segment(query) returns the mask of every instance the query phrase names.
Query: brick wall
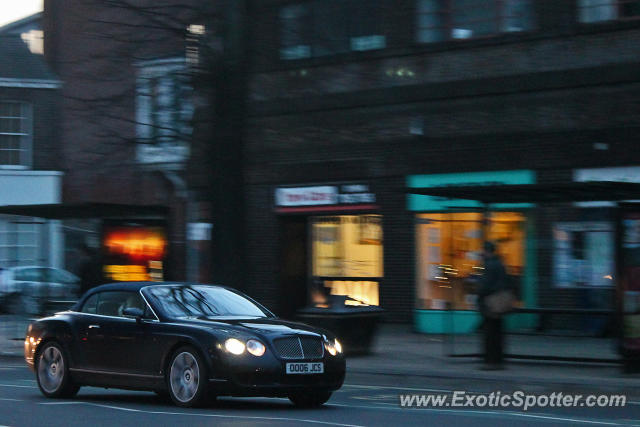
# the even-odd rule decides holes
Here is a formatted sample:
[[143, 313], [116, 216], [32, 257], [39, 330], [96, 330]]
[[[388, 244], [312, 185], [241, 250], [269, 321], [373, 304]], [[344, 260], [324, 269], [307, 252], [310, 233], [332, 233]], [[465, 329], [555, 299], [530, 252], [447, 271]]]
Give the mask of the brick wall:
[[[61, 151], [57, 158], [65, 174], [63, 188], [63, 201], [67, 203], [93, 202], [166, 206], [170, 208], [169, 221], [170, 243], [169, 280], [185, 279], [186, 238], [185, 229], [187, 220], [186, 203], [180, 189], [159, 170], [139, 164], [136, 159], [136, 114], [135, 105], [137, 65], [140, 61], [184, 55], [184, 32], [187, 23], [193, 23], [187, 15], [188, 2], [183, 2], [171, 12], [177, 20], [169, 22], [166, 28], [150, 25], [157, 13], [166, 13], [163, 7], [175, 3], [163, 1], [138, 1], [134, 3], [143, 13], [100, 0], [46, 0], [44, 5], [43, 28], [45, 32], [45, 58], [63, 83], [56, 125]], [[144, 9], [152, 5], [154, 9]]]
[[[384, 220], [385, 274], [380, 297], [389, 321], [410, 321], [414, 300], [415, 263], [413, 215], [406, 211], [405, 176], [417, 174], [516, 169], [535, 169], [540, 183], [570, 181], [572, 168], [616, 166], [640, 164], [636, 138], [640, 123], [640, 84], [636, 47], [640, 38], [639, 23], [612, 23], [593, 26], [577, 24], [574, 2], [536, 1], [539, 16], [537, 29], [527, 34], [512, 34], [481, 40], [418, 46], [411, 43], [412, 12], [408, 1], [397, 2], [408, 22], [394, 27], [390, 47], [381, 51], [286, 62], [277, 59], [277, 2], [261, 2], [253, 30], [261, 36], [255, 40], [249, 98], [251, 102], [245, 145], [248, 217], [254, 232], [263, 222], [269, 236], [252, 243], [250, 257], [276, 262], [277, 246], [272, 240], [277, 216], [264, 208], [269, 205], [274, 186], [360, 179], [375, 183]], [[532, 214], [537, 227], [539, 305], [579, 307], [583, 298], [579, 291], [558, 289], [552, 285], [552, 226], [555, 221], [581, 217], [581, 213], [568, 206], [546, 207]], [[259, 273], [251, 271], [277, 282], [268, 265], [263, 264]], [[581, 319], [553, 319], [552, 326], [580, 323]], [[594, 143], [608, 143], [608, 149], [602, 152]], [[276, 289], [278, 284], [272, 281], [266, 287]], [[421, 130], [410, 132], [417, 122]]]

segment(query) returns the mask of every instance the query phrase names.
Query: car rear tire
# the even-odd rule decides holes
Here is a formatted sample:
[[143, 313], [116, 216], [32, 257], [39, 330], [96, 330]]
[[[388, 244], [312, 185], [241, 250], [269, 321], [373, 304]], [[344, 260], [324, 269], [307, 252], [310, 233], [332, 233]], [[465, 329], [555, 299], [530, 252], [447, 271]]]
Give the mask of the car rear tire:
[[184, 346], [175, 351], [171, 359], [167, 373], [167, 389], [172, 401], [178, 406], [185, 407], [198, 407], [205, 403], [207, 398], [208, 378], [206, 366], [204, 361], [196, 350], [189, 346]]
[[308, 408], [317, 407], [321, 406], [329, 400], [332, 394], [331, 392], [307, 392], [305, 393], [298, 393], [292, 394], [288, 396], [289, 399], [295, 406], [300, 407]]
[[35, 365], [36, 375], [38, 386], [41, 391], [46, 397], [53, 398], [64, 398], [73, 397], [78, 391], [80, 387], [72, 382], [70, 377], [68, 359], [63, 348], [57, 342], [47, 342], [43, 346], [37, 353]]

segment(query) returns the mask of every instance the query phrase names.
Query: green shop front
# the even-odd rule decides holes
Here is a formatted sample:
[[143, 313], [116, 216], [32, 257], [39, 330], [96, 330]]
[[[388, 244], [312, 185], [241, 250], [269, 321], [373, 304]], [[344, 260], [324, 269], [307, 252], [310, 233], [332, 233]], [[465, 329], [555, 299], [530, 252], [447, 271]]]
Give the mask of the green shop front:
[[[484, 204], [480, 201], [437, 197], [419, 194], [408, 194], [408, 210], [414, 214], [415, 234], [415, 278], [416, 302], [414, 314], [415, 329], [419, 332], [435, 334], [450, 333], [470, 333], [476, 330], [481, 320], [477, 308], [477, 281], [482, 267], [481, 250], [484, 239], [496, 242], [498, 252], [505, 265], [510, 278], [509, 282], [518, 295], [518, 305], [524, 307], [536, 307], [536, 268], [535, 227], [531, 209], [533, 205], [526, 203], [508, 203]], [[413, 175], [407, 177], [408, 192], [445, 187], [461, 187], [536, 184], [536, 173], [530, 170], [509, 170], [447, 174]], [[511, 315], [507, 320], [507, 330], [528, 329], [534, 327], [536, 322], [535, 314]]]

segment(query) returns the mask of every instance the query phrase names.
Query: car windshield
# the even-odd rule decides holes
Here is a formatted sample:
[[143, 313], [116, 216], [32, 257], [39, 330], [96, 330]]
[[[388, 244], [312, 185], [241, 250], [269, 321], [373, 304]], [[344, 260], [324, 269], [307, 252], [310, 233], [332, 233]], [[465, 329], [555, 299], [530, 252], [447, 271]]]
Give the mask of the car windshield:
[[179, 318], [192, 317], [228, 316], [253, 317], [270, 317], [270, 313], [245, 297], [229, 289], [218, 287], [202, 285], [192, 285], [190, 286], [160, 286], [148, 288], [148, 292], [157, 302], [164, 311], [171, 317]]

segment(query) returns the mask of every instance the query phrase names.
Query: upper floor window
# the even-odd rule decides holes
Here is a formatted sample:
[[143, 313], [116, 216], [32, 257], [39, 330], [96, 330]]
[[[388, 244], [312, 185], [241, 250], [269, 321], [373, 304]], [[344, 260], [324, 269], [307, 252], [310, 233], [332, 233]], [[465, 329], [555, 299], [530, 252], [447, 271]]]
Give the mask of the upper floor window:
[[621, 19], [632, 18], [636, 18], [640, 17], [640, 0], [578, 0], [579, 18], [580, 22], [589, 23], [600, 22]]
[[6, 101], [0, 101], [0, 168], [25, 168], [31, 166], [31, 149], [32, 127], [32, 110], [31, 105], [22, 102]]
[[188, 156], [189, 148], [188, 142], [191, 134], [191, 121], [193, 113], [193, 105], [191, 99], [191, 89], [186, 65], [184, 59], [150, 61], [141, 65], [138, 74], [136, 104], [138, 152], [138, 161], [142, 163], [155, 164], [175, 164], [184, 162]]
[[526, 31], [533, 28], [533, 0], [417, 0], [416, 7], [417, 31], [416, 38], [418, 42], [426, 43], [437, 42], [452, 39], [465, 39], [486, 36], [500, 33]]
[[361, 51], [386, 48], [385, 24], [384, 19], [386, 12], [387, 0], [368, 2], [360, 0], [312, 0], [307, 2], [288, 5], [280, 9], [281, 39], [280, 58], [287, 60], [314, 57], [354, 51]]

